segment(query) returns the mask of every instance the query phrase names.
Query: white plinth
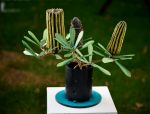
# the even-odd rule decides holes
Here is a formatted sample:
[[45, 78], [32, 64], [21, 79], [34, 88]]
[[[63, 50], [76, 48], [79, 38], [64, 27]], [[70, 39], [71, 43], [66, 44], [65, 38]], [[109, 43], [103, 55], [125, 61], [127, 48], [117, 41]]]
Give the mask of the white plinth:
[[109, 91], [107, 87], [108, 86], [96, 86], [98, 87], [93, 87], [93, 91], [94, 90], [101, 94], [102, 98], [101, 102], [98, 104], [94, 106], [86, 108], [72, 108], [64, 106], [56, 102], [55, 97], [56, 93], [60, 91], [61, 90], [66, 89], [63, 87], [47, 87], [47, 114], [117, 114], [117, 111], [112, 99]]

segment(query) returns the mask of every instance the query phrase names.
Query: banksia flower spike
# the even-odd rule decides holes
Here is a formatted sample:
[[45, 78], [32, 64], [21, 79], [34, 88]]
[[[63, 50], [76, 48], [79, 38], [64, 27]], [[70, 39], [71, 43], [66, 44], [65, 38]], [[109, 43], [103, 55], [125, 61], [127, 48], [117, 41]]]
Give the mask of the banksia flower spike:
[[46, 48], [53, 48], [51, 49], [55, 48], [52, 52], [52, 53], [56, 53], [61, 49], [61, 45], [54, 39], [55, 37], [55, 33], [59, 33], [63, 36], [65, 36], [65, 32], [64, 19], [64, 13], [63, 9], [58, 9], [58, 8], [56, 9], [48, 9], [46, 12], [46, 24], [48, 32], [48, 37], [46, 41]]
[[109, 42], [107, 46], [107, 50], [113, 55], [116, 55], [120, 53], [124, 39], [127, 27], [127, 25], [125, 21], [122, 21], [118, 22], [118, 23], [115, 28], [110, 41]]
[[[81, 22], [79, 18], [78, 17], [74, 17], [71, 21], [71, 23], [70, 27], [75, 29], [75, 42], [80, 32], [83, 31], [83, 27]], [[84, 44], [83, 43], [83, 38], [80, 42], [80, 45]]]

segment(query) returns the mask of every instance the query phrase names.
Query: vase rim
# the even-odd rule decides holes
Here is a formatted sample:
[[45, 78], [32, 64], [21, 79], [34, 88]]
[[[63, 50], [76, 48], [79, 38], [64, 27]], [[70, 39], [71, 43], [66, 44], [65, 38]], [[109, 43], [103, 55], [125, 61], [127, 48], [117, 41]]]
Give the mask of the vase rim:
[[[74, 68], [77, 63], [75, 62], [71, 62], [67, 64], [66, 67], [66, 68], [71, 69], [73, 69], [73, 66]], [[85, 67], [82, 68], [84, 69], [81, 69], [78, 67], [73, 70], [85, 70], [92, 69], [94, 67], [92, 65], [88, 65]]]

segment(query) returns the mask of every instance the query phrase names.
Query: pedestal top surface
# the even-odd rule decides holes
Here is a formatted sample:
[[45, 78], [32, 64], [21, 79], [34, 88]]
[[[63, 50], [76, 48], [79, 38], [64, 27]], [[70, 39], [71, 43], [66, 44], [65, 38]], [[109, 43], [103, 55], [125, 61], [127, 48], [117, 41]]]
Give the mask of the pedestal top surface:
[[117, 114], [117, 111], [111, 96], [107, 86], [96, 86], [92, 88], [94, 90], [101, 94], [102, 98], [101, 102], [98, 104], [94, 106], [86, 108], [73, 108], [64, 106], [56, 102], [58, 101], [55, 100], [55, 96], [57, 93], [58, 92], [65, 89], [64, 87], [47, 87], [47, 114]]

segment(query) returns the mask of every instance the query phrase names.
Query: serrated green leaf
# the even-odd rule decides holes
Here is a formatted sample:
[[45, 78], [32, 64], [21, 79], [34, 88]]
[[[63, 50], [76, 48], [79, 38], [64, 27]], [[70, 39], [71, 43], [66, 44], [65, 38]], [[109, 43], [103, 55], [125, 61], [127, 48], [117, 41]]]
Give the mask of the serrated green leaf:
[[108, 63], [113, 62], [116, 60], [114, 59], [105, 57], [103, 58], [102, 59], [103, 64], [104, 63]]
[[110, 56], [112, 55], [107, 51], [107, 50], [102, 44], [98, 43], [98, 45], [100, 48], [104, 50], [104, 52]]
[[73, 47], [74, 46], [75, 38], [75, 29], [71, 27], [70, 30], [70, 46]]
[[57, 64], [57, 67], [60, 67], [65, 65], [74, 59], [72, 58], [65, 60]]
[[69, 47], [69, 45], [65, 39], [63, 38], [64, 37], [59, 34], [57, 32], [55, 35], [56, 38], [55, 38], [62, 46]]
[[65, 57], [71, 57], [72, 55], [72, 53], [68, 53], [63, 56]]
[[88, 44], [88, 54], [90, 55], [89, 57], [89, 61], [91, 64], [92, 60], [93, 52], [93, 47], [91, 43], [89, 46]]
[[78, 36], [75, 44], [74, 47], [75, 49], [77, 47], [83, 36], [83, 33], [85, 32], [81, 31]]
[[35, 33], [33, 33], [30, 31], [28, 31], [28, 33], [33, 39], [33, 41], [34, 39], [36, 43], [40, 46], [40, 42], [34, 34]]
[[87, 47], [89, 46], [87, 45], [90, 45], [94, 43], [94, 40], [91, 40], [87, 42], [82, 46], [82, 50], [83, 49]]
[[58, 60], [63, 58], [59, 55], [57, 54], [55, 54], [56, 59], [58, 59]]
[[94, 53], [100, 56], [104, 57], [104, 54], [101, 53], [97, 51], [93, 50], [93, 54]]
[[39, 45], [34, 41], [28, 37], [26, 36], [24, 36], [25, 39], [35, 45], [39, 47]]
[[131, 77], [131, 74], [129, 70], [128, 70], [122, 65], [117, 61], [115, 61], [116, 64], [122, 71], [126, 76]]
[[102, 72], [107, 75], [111, 75], [111, 73], [109, 71], [98, 65], [93, 63], [92, 66], [97, 68]]

